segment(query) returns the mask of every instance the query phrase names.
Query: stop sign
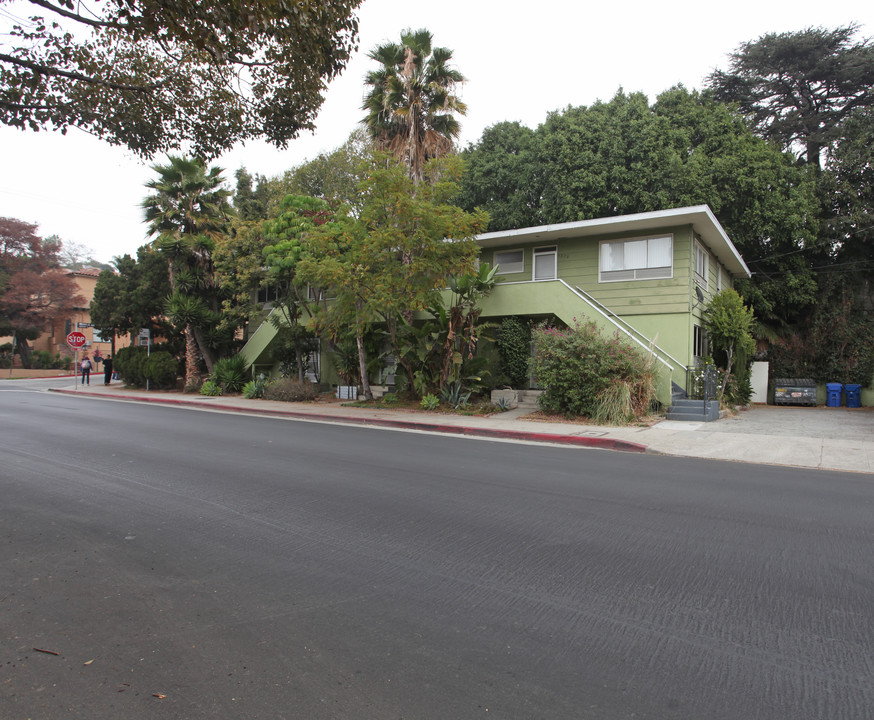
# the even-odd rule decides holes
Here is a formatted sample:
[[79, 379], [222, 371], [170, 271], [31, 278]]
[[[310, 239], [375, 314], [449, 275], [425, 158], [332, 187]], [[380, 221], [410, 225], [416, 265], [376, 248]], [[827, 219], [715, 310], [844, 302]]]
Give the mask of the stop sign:
[[78, 349], [82, 347], [86, 344], [86, 338], [84, 334], [77, 331], [73, 331], [67, 335], [66, 339], [68, 344], [73, 348]]

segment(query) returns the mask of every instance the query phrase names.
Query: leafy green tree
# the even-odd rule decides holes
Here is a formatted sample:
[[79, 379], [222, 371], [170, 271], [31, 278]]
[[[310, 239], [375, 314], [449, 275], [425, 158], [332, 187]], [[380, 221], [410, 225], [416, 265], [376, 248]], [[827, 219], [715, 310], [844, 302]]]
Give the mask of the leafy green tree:
[[142, 203], [155, 247], [168, 258], [170, 283], [172, 295], [168, 303], [168, 313], [173, 321], [183, 328], [186, 342], [186, 385], [194, 384], [198, 375], [200, 359], [204, 360], [208, 372], [212, 372], [217, 352], [227, 348], [232, 337], [228, 332], [218, 333], [216, 329], [220, 319], [221, 290], [216, 282], [212, 255], [216, 241], [232, 212], [228, 199], [231, 193], [223, 187], [222, 169], [215, 167], [208, 169], [202, 160], [170, 155], [168, 164], [151, 166], [159, 177], [146, 183], [152, 192]]
[[385, 43], [375, 48], [367, 55], [382, 66], [366, 75], [367, 92], [362, 108], [367, 113], [363, 121], [375, 141], [377, 149], [389, 153], [408, 167], [410, 176], [417, 184], [423, 180], [425, 164], [429, 159], [443, 157], [453, 150], [453, 142], [461, 130], [455, 114], [465, 115], [467, 108], [455, 93], [455, 87], [464, 81], [464, 76], [450, 65], [452, 54], [451, 49], [432, 46], [433, 35], [427, 29], [407, 30], [401, 33], [401, 43]]
[[544, 223], [557, 223], [655, 210], [687, 204], [692, 183], [682, 172], [683, 159], [667, 139], [671, 134], [669, 121], [654, 114], [645, 95], [641, 93], [627, 95], [621, 91], [609, 102], [597, 102], [589, 107], [568, 108], [563, 112], [551, 114], [539, 130], [540, 165], [544, 178], [542, 212]]
[[300, 381], [304, 381], [306, 369], [305, 359], [308, 353], [315, 349], [315, 335], [308, 326], [313, 313], [310, 300], [324, 298], [319, 288], [312, 288], [298, 278], [297, 269], [303, 250], [303, 239], [307, 233], [333, 219], [335, 215], [323, 199], [289, 194], [283, 201], [279, 216], [264, 223], [264, 234], [268, 243], [262, 251], [267, 267], [267, 280], [277, 292], [270, 320], [278, 331], [275, 346], [283, 361], [293, 364]]
[[874, 296], [870, 275], [874, 269], [874, 150], [874, 109], [865, 109], [851, 115], [842, 125], [842, 136], [829, 156], [822, 179], [822, 196], [826, 198], [827, 232], [834, 248], [829, 261], [819, 268], [819, 274], [837, 275], [841, 277], [844, 285], [852, 287], [870, 305]]
[[302, 130], [313, 130], [316, 113], [322, 102], [325, 84], [342, 71], [357, 43], [357, 20], [353, 14], [361, 0], [338, 0], [333, 2], [256, 0], [204, 3], [199, 0], [133, 0], [80, 5], [64, 0], [54, 4], [40, 0], [29, 0], [41, 14], [11, 27], [5, 51], [0, 54], [0, 123], [29, 130], [78, 128], [148, 158], [190, 142], [196, 154], [212, 158], [242, 140], [263, 137], [282, 148]]
[[360, 127], [352, 132], [344, 144], [327, 154], [323, 153], [286, 173], [287, 193], [323, 199], [332, 207], [338, 207], [344, 204], [354, 207], [358, 204], [358, 187], [363, 179], [367, 159], [372, 155], [373, 143], [365, 128]]
[[717, 70], [709, 76], [708, 83], [719, 100], [735, 103], [748, 118], [756, 132], [788, 149], [799, 142], [808, 163], [819, 169], [823, 149], [831, 148], [841, 136], [843, 121], [858, 108], [874, 106], [874, 40], [853, 41], [859, 26], [852, 24], [834, 29], [810, 28], [797, 32], [769, 33], [754, 41], [744, 43], [730, 55], [729, 71]]
[[136, 260], [128, 254], [114, 259], [115, 270], [104, 270], [98, 277], [90, 307], [90, 317], [96, 329], [111, 337], [113, 355], [115, 352], [115, 339], [126, 334], [134, 335], [142, 328], [149, 328], [152, 337], [172, 338], [173, 329], [164, 316], [165, 302], [170, 292], [167, 261], [159, 252], [147, 244], [138, 249]]
[[397, 327], [404, 313], [435, 306], [437, 295], [451, 274], [462, 274], [472, 270], [477, 251], [473, 238], [485, 226], [487, 219], [483, 213], [466, 213], [448, 202], [457, 192], [458, 167], [453, 162], [429, 163], [423, 177], [428, 181], [417, 186], [404, 167], [377, 157], [360, 189], [363, 200], [360, 215], [346, 215], [310, 231], [305, 237], [305, 248], [296, 264], [298, 280], [325, 290], [332, 302], [320, 308], [314, 319], [316, 328], [336, 341], [351, 331], [355, 336], [365, 397], [373, 398], [367, 377], [367, 359], [364, 347], [364, 333], [376, 321], [386, 322], [396, 353], [398, 346]]
[[[234, 175], [237, 182], [232, 201], [237, 218], [243, 221], [256, 222], [267, 217], [267, 209], [269, 197], [263, 177], [259, 176], [254, 177], [242, 166], [236, 171]], [[253, 179], [256, 185], [253, 189]]]
[[874, 375], [874, 318], [871, 314], [869, 301], [852, 285], [848, 285], [840, 273], [828, 273], [823, 276], [818, 300], [807, 323], [771, 344], [767, 352], [773, 377], [810, 377], [820, 382], [839, 382], [871, 386]]
[[755, 350], [755, 340], [752, 334], [755, 322], [752, 309], [745, 306], [742, 298], [734, 289], [726, 289], [714, 296], [708, 304], [703, 317], [703, 321], [709, 341], [714, 349], [725, 353], [726, 361], [725, 371], [719, 393], [720, 400], [724, 395], [726, 386], [734, 368], [736, 354], [741, 354], [750, 358]]
[[463, 154], [467, 166], [458, 200], [459, 205], [470, 212], [480, 207], [489, 213], [490, 221], [488, 230], [494, 231], [542, 225], [540, 209], [544, 181], [539, 166], [536, 132], [516, 122], [502, 122], [487, 128], [478, 142], [468, 147]]
[[803, 318], [815, 300], [817, 288], [812, 266], [816, 255], [818, 207], [812, 175], [789, 155], [754, 135], [736, 112], [700, 94], [677, 86], [661, 94], [651, 107], [645, 95], [619, 93], [608, 103], [599, 102], [589, 107], [570, 108], [554, 114], [538, 129], [539, 171], [544, 179], [541, 212], [543, 223], [556, 223], [708, 203], [755, 273], [752, 283], [741, 284], [761, 320], [777, 327], [789, 326]]

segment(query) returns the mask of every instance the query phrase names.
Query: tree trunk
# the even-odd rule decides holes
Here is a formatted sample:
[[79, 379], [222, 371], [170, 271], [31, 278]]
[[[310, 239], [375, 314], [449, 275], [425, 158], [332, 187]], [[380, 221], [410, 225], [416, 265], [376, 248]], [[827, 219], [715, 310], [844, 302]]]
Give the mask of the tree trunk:
[[199, 376], [199, 356], [197, 343], [191, 325], [186, 325], [184, 332], [186, 347], [186, 368], [185, 383], [186, 387], [193, 386]]
[[726, 350], [726, 371], [719, 393], [719, 397], [720, 403], [724, 395], [726, 386], [731, 373], [733, 362], [733, 354], [734, 346], [732, 343]]
[[17, 340], [17, 349], [21, 362], [23, 368], [30, 369], [32, 360], [32, 350], [27, 339], [22, 337]]
[[366, 358], [363, 340], [363, 335], [360, 329], [356, 333], [356, 342], [358, 351], [359, 363], [359, 368], [363, 393], [366, 400], [372, 400], [373, 396], [366, 370]]
[[207, 368], [207, 371], [211, 374], [213, 371], [215, 363], [215, 358], [204, 337], [201, 330], [199, 328], [192, 326], [188, 326], [192, 329], [192, 334], [194, 338], [199, 356], [203, 358]]

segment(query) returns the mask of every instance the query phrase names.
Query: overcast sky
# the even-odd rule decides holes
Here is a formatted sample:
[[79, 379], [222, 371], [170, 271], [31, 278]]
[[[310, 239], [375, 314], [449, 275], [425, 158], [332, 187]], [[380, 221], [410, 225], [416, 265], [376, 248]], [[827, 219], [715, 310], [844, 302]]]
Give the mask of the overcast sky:
[[[862, 25], [860, 37], [874, 36], [874, 3], [869, 0], [796, 1], [740, 0], [719, 5], [688, 1], [587, 3], [562, 0], [445, 0], [429, 3], [400, 0], [364, 0], [360, 10], [360, 49], [341, 77], [331, 84], [317, 122], [317, 133], [304, 135], [282, 152], [260, 142], [241, 146], [216, 161], [231, 180], [236, 169], [244, 165], [251, 173], [274, 176], [343, 143], [360, 119], [364, 75], [373, 65], [365, 53], [380, 42], [398, 40], [402, 29], [426, 27], [434, 34], [434, 44], [454, 49], [455, 66], [468, 78], [460, 94], [470, 110], [462, 122], [461, 146], [477, 141], [486, 127], [502, 121], [518, 121], [535, 129], [551, 111], [610, 99], [621, 86], [626, 92], [643, 91], [651, 98], [679, 82], [689, 88], [702, 88], [704, 78], [715, 68], [727, 67], [727, 53], [767, 32], [793, 31], [812, 26], [835, 27], [853, 22]], [[119, 255], [132, 254], [147, 241], [139, 204], [146, 193], [143, 185], [153, 174], [147, 164], [125, 150], [111, 147], [83, 133], [24, 132], [1, 127], [2, 171], [0, 178], [0, 215], [39, 223], [41, 236], [55, 235], [93, 250], [95, 259], [106, 262]], [[0, 14], [0, 33], [9, 21]]]

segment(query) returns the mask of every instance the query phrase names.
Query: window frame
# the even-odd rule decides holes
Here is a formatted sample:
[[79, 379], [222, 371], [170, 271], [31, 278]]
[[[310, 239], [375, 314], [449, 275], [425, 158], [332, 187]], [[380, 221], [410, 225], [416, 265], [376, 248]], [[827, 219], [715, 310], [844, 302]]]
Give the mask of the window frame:
[[[599, 241], [598, 256], [598, 283], [626, 282], [671, 279], [674, 277], [674, 233], [666, 233], [604, 240]], [[624, 268], [620, 270], [602, 270], [603, 248], [605, 244], [611, 244], [636, 242], [665, 239], [670, 241], [670, 265], [664, 266], [656, 266], [641, 268]], [[666, 268], [666, 272], [658, 274], [650, 274], [654, 271], [660, 270]], [[620, 273], [624, 275], [620, 277], [616, 277]], [[647, 256], [650, 251], [647, 247]]]
[[[539, 282], [554, 280], [558, 278], [557, 265], [558, 254], [557, 244], [532, 248], [532, 281]], [[538, 256], [544, 257], [552, 255], [553, 263], [553, 273], [552, 277], [537, 279], [537, 260]]]
[[[514, 248], [510, 249], [495, 250], [493, 254], [493, 264], [499, 267], [497, 275], [515, 274], [524, 272], [525, 264], [525, 253], [524, 248]], [[514, 263], [508, 269], [507, 264], [498, 262], [498, 255], [504, 253], [521, 253], [521, 262]]]
[[[693, 326], [693, 341], [692, 354], [694, 358], [703, 358], [708, 357], [708, 353], [709, 347], [706, 330], [704, 326], [696, 323]], [[699, 349], [704, 354], [698, 354]]]
[[[710, 255], [708, 250], [700, 241], [696, 239], [694, 245], [693, 269], [696, 282], [701, 286], [703, 290], [707, 291], [709, 287], [709, 275]], [[699, 272], [698, 265], [699, 251], [704, 260], [703, 273]]]

